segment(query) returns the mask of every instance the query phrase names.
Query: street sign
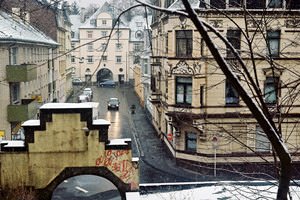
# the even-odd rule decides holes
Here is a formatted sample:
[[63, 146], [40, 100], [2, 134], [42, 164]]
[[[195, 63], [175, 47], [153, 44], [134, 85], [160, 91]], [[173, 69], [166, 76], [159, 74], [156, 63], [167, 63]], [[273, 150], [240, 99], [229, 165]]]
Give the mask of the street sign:
[[167, 135], [167, 139], [170, 141], [174, 140], [173, 139], [173, 134], [172, 133], [168, 133]]

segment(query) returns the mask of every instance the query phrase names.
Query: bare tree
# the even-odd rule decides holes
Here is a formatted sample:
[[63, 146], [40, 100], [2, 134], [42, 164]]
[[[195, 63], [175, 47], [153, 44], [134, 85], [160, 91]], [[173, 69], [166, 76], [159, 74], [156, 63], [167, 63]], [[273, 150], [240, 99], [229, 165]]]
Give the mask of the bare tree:
[[[273, 32], [266, 32], [271, 29], [269, 21], [276, 20], [276, 17], [272, 17], [263, 13], [258, 20], [245, 6], [242, 12], [244, 16], [245, 28], [241, 27], [231, 16], [222, 10], [214, 8], [221, 15], [231, 21], [242, 34], [245, 39], [243, 44], [247, 47], [244, 53], [250, 57], [249, 61], [243, 60], [238, 49], [232, 44], [234, 39], [225, 37], [216, 29], [199, 16], [199, 10], [193, 8], [189, 0], [182, 0], [184, 7], [178, 10], [163, 8], [163, 6], [159, 7], [137, 0], [140, 3], [168, 15], [177, 15], [185, 17], [191, 20], [217, 63], [217, 67], [222, 70], [226, 78], [232, 85], [249, 109], [268, 138], [271, 143], [273, 148], [274, 162], [279, 172], [279, 183], [277, 199], [288, 199], [289, 187], [292, 171], [292, 159], [289, 151], [287, 147], [287, 138], [282, 138], [281, 124], [286, 118], [284, 117], [293, 106], [297, 100], [299, 93], [299, 76], [298, 72], [287, 68], [273, 59], [272, 45], [269, 38], [272, 37]], [[271, 108], [267, 105], [269, 91], [261, 91], [261, 84], [257, 75], [258, 67], [254, 57], [259, 57], [268, 64], [271, 73], [274, 79], [276, 71], [283, 69], [288, 71], [296, 77], [292, 80], [280, 84], [276, 84], [276, 90], [285, 88], [288, 94], [281, 98], [281, 102], [276, 102], [276, 105]], [[225, 50], [216, 45], [215, 38], [220, 39], [230, 51], [231, 55], [231, 59], [225, 59], [224, 54]], [[266, 53], [257, 52], [257, 45], [263, 45], [267, 46]], [[293, 42], [289, 41], [284, 43], [286, 46], [281, 48], [283, 52], [285, 48], [290, 49]], [[252, 24], [255, 29], [253, 33], [246, 28]], [[254, 38], [260, 38], [260, 44], [254, 43]], [[277, 159], [279, 159], [279, 163], [277, 165]], [[237, 142], [243, 143], [241, 140]], [[238, 138], [233, 139], [238, 141]], [[252, 148], [245, 144], [243, 145]]]

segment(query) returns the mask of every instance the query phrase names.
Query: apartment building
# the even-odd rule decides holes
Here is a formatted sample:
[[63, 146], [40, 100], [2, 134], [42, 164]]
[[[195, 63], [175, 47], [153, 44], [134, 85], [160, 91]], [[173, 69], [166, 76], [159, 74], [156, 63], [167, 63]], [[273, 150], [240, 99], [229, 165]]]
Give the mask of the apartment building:
[[2, 139], [21, 139], [20, 129], [21, 123], [29, 119], [38, 117], [38, 108], [43, 103], [49, 101], [49, 92], [51, 92], [49, 87], [53, 81], [53, 76], [55, 65], [58, 63], [53, 60], [55, 49], [59, 46], [56, 42], [17, 16], [11, 15], [0, 10], [0, 15], [1, 21], [0, 25], [1, 29], [0, 38], [0, 58], [1, 62], [0, 67], [0, 75], [1, 79], [0, 84], [0, 106], [2, 111], [0, 113], [0, 131]]
[[[153, 16], [152, 29], [152, 39], [153, 51], [151, 87], [152, 92], [151, 101], [153, 106], [152, 119], [157, 131], [179, 163], [185, 163], [201, 165], [216, 165], [230, 166], [234, 164], [243, 166], [247, 163], [250, 170], [252, 164], [259, 168], [264, 163], [274, 161], [271, 144], [237, 91], [223, 73], [197, 30], [191, 21], [185, 17], [156, 11]], [[200, 1], [190, 0], [192, 7], [196, 9], [197, 14], [202, 21], [207, 24], [208, 33], [221, 54], [230, 66], [250, 96], [257, 102], [258, 97], [253, 94], [253, 86], [230, 48], [230, 44], [235, 49], [245, 64], [248, 72], [261, 92], [261, 98], [264, 102], [282, 138], [292, 155], [295, 164], [299, 159], [300, 131], [299, 123], [300, 105], [298, 93], [300, 47], [298, 42], [300, 27], [299, 14], [300, 4], [293, 0], [287, 1], [281, 0], [267, 1], [206, 0]], [[158, 0], [155, 5], [173, 10], [183, 10], [184, 8], [181, 1], [168, 0], [164, 1]], [[215, 31], [230, 43], [224, 43]]]
[[73, 65], [76, 65], [75, 77], [79, 78], [84, 82], [93, 84], [97, 84], [107, 79], [117, 81], [115, 82], [123, 83], [128, 80], [129, 68], [128, 64], [129, 34], [130, 30], [123, 22], [121, 19], [117, 24], [115, 24], [117, 17], [115, 9], [113, 6], [106, 2], [90, 17], [79, 27], [79, 43], [76, 44], [80, 46], [75, 54], [74, 53]]
[[0, 2], [0, 9], [6, 12], [12, 13], [13, 16], [17, 16], [24, 20], [28, 23], [36, 28], [58, 43], [60, 47], [54, 50], [54, 58], [58, 63], [53, 70], [53, 74], [52, 81], [49, 86], [49, 94], [47, 102], [65, 102], [67, 99], [71, 89], [71, 76], [72, 72], [70, 63], [71, 59], [71, 55], [68, 53], [71, 48], [71, 43], [70, 28], [71, 26], [67, 11], [68, 4], [65, 2], [58, 2], [50, 4], [46, 1], [40, 0], [28, 0], [24, 1], [14, 0], [4, 0]]

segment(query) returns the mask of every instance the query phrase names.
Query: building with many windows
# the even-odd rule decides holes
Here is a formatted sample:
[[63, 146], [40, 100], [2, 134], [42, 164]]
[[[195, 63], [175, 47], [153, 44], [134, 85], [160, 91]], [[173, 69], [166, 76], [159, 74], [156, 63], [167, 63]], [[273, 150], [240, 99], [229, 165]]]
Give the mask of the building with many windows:
[[120, 20], [116, 25], [116, 17], [115, 8], [106, 2], [90, 17], [79, 27], [79, 41], [73, 41], [74, 47], [78, 49], [73, 54], [72, 65], [76, 66], [75, 77], [81, 79], [83, 82], [97, 84], [108, 79], [121, 83], [129, 80], [129, 65], [128, 61], [129, 43], [129, 28]]
[[[154, 125], [172, 153], [179, 163], [193, 163], [199, 165], [212, 165], [217, 162], [221, 165], [228, 167], [246, 163], [254, 167], [267, 161], [273, 161], [272, 148], [268, 139], [237, 91], [223, 73], [197, 30], [190, 20], [182, 16], [167, 14], [155, 11], [153, 16], [152, 31], [153, 58], [151, 71], [152, 75], [151, 82], [153, 111], [152, 116]], [[246, 73], [238, 62], [230, 47], [234, 48], [245, 63], [247, 70], [261, 92], [260, 100], [263, 100], [274, 122], [293, 157], [293, 161], [298, 161], [298, 151], [300, 143], [299, 110], [300, 105], [298, 92], [300, 47], [298, 41], [300, 28], [299, 15], [299, 4], [295, 1], [276, 0], [272, 1], [203, 0], [203, 1], [190, 0], [191, 6], [195, 8], [200, 19], [207, 24], [208, 32], [213, 42], [245, 88], [255, 101], [259, 101], [257, 96], [252, 93], [254, 87], [250, 83]], [[157, 0], [155, 5], [173, 10], [185, 9], [181, 1], [167, 0]], [[216, 31], [230, 43], [225, 44], [214, 31]]]
[[49, 90], [48, 95], [43, 97], [43, 102], [65, 102], [71, 89], [71, 74], [70, 63], [71, 57], [68, 52], [71, 48], [71, 44], [70, 29], [71, 26], [67, 11], [68, 6], [66, 2], [58, 2], [51, 4], [46, 1], [38, 0], [29, 0], [22, 2], [18, 0], [4, 0], [0, 2], [0, 9], [6, 12], [12, 13], [12, 16], [20, 18], [39, 30], [55, 41], [59, 44], [59, 48], [54, 50], [54, 59], [59, 63], [52, 69], [53, 73], [52, 81], [48, 87]]
[[0, 113], [0, 138], [11, 139], [21, 139], [21, 135], [19, 131], [21, 123], [29, 119], [37, 117], [39, 106], [46, 101], [49, 94], [49, 86], [53, 81], [54, 74], [52, 69], [56, 68], [57, 62], [53, 60], [55, 55], [54, 52], [58, 46], [56, 42], [35, 28], [31, 26], [20, 18], [0, 11], [1, 28], [0, 39], [0, 58], [1, 62], [0, 67], [1, 68], [0, 73], [0, 106], [2, 111]]

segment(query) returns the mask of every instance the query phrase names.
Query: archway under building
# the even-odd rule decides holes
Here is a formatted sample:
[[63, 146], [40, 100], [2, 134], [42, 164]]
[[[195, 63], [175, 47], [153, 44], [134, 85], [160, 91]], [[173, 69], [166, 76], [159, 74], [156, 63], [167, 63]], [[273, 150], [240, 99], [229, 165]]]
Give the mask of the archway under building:
[[97, 83], [98, 83], [108, 80], [113, 80], [113, 75], [112, 71], [107, 68], [104, 68], [100, 69], [97, 73]]
[[[68, 195], [67, 192], [66, 187], [62, 187], [68, 183], [77, 183], [72, 186], [71, 190], [77, 191], [77, 195], [72, 197], [64, 197], [70, 199], [84, 199], [90, 196], [90, 195], [101, 196], [101, 199], [112, 199], [110, 198], [124, 200], [126, 199], [126, 192], [130, 190], [130, 185], [125, 183], [121, 180], [105, 167], [67, 167], [45, 188], [39, 191], [39, 199], [48, 200], [54, 200], [61, 199], [60, 194]], [[95, 187], [92, 192], [85, 188], [79, 183], [73, 180], [78, 178], [79, 176], [81, 180], [88, 178], [92, 178], [95, 182], [96, 181], [105, 185], [92, 185]], [[76, 195], [75, 193], [69, 193], [72, 195]], [[96, 192], [97, 187], [98, 187], [98, 192]], [[93, 192], [93, 194], [90, 193]]]

